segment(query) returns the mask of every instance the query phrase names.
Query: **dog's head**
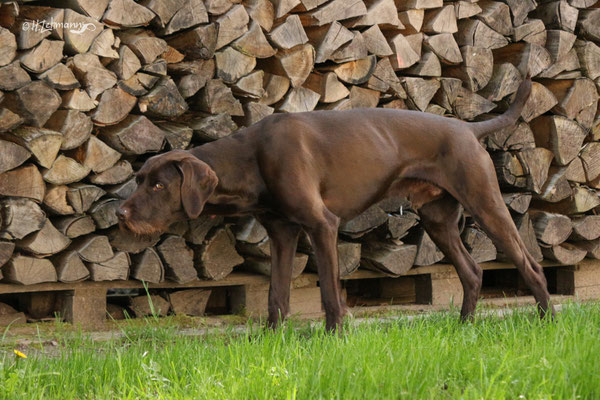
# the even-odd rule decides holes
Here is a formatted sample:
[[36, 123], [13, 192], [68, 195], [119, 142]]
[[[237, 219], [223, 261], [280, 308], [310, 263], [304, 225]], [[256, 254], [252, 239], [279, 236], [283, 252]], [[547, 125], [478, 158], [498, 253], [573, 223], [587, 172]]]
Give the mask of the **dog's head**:
[[137, 190], [121, 206], [117, 212], [121, 229], [127, 229], [137, 234], [146, 235], [166, 231], [170, 224], [179, 220], [197, 218], [201, 213], [207, 200], [213, 192], [218, 182], [218, 178], [209, 165], [195, 157], [186, 151], [175, 150], [149, 158], [136, 174]]

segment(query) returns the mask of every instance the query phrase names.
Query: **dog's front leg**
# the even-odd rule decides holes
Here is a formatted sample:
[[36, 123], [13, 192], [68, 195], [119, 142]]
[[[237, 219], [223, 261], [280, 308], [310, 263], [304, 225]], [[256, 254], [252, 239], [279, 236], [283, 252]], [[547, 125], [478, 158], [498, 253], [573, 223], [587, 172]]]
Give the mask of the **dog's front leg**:
[[328, 213], [331, 217], [309, 229], [307, 228], [315, 254], [320, 285], [322, 302], [326, 315], [326, 330], [332, 331], [341, 327], [343, 317], [346, 311], [346, 308], [341, 296], [337, 247], [337, 238], [339, 219], [332, 214]]
[[269, 216], [260, 216], [259, 220], [266, 229], [270, 239], [271, 251], [271, 280], [268, 303], [268, 326], [275, 329], [286, 317], [289, 313], [289, 304], [292, 268], [299, 235], [301, 229], [300, 225], [292, 223], [286, 220]]

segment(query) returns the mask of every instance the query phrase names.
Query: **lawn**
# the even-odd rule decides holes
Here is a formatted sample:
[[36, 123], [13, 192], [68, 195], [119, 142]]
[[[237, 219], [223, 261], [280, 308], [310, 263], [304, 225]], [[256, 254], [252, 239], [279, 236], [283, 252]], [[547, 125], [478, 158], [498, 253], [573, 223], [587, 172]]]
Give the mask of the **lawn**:
[[321, 327], [300, 322], [290, 323], [276, 332], [263, 331], [257, 324], [249, 324], [243, 333], [232, 328], [203, 335], [182, 335], [177, 329], [151, 318], [142, 324], [122, 323], [120, 339], [95, 342], [85, 333], [66, 333], [57, 335], [58, 350], [48, 353], [31, 345], [27, 359], [16, 356], [10, 344], [11, 338], [5, 336], [0, 352], [0, 399], [338, 399], [600, 399], [600, 304], [566, 305], [553, 323], [539, 321], [531, 307], [507, 316], [480, 316], [474, 323], [460, 324], [455, 312], [349, 324], [341, 335], [326, 334]]

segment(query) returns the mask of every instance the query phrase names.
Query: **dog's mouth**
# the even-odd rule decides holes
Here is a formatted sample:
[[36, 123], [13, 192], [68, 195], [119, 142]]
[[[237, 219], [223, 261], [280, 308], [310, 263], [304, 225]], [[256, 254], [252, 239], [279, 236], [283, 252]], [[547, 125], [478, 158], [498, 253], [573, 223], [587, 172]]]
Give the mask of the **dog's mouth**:
[[162, 233], [166, 231], [168, 227], [158, 226], [146, 222], [140, 221], [133, 221], [129, 219], [125, 221], [119, 221], [119, 228], [124, 231], [128, 231], [138, 236], [150, 236]]

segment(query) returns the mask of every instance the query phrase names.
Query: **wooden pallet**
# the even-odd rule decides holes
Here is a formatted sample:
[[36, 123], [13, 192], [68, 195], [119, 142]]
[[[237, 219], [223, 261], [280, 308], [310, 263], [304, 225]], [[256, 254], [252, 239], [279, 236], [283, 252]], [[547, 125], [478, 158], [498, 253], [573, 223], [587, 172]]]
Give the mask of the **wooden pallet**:
[[[391, 278], [376, 272], [360, 269], [343, 280], [344, 293], [353, 312], [380, 311], [399, 309], [417, 310], [428, 309], [444, 309], [452, 305], [460, 306], [462, 299], [462, 288], [453, 266], [446, 264], [413, 268], [400, 278]], [[72, 284], [58, 283], [48, 283], [24, 286], [9, 284], [0, 284], [0, 294], [56, 292], [61, 298], [62, 314], [65, 320], [86, 329], [92, 329], [103, 325], [106, 320], [107, 293], [111, 289], [144, 289], [143, 283], [136, 281], [121, 281], [99, 282], [86, 281]], [[183, 284], [168, 282], [147, 285], [149, 290], [179, 290], [189, 288], [208, 288], [225, 290], [228, 300], [228, 312], [256, 316], [266, 316], [269, 279], [265, 276], [240, 272], [234, 272], [221, 281], [198, 280]], [[563, 266], [551, 263], [544, 264], [550, 290], [556, 303], [570, 299], [600, 299], [600, 260], [585, 260], [575, 266]], [[490, 262], [481, 264], [484, 271], [484, 282], [481, 301], [486, 304], [503, 305], [534, 303], [533, 298], [529, 295], [514, 266], [506, 263]], [[306, 272], [293, 281], [291, 295], [291, 314], [307, 317], [322, 316], [317, 274]]]

